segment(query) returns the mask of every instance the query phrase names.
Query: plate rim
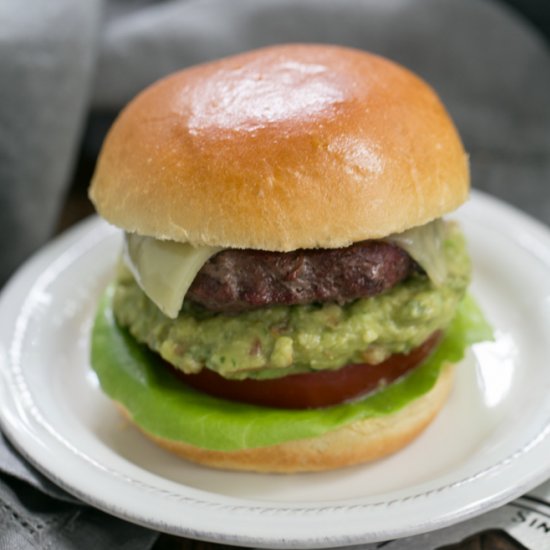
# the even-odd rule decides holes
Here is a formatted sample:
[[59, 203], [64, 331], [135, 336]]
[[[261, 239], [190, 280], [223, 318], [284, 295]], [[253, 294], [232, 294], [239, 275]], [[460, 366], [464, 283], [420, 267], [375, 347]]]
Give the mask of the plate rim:
[[[215, 542], [252, 546], [290, 548], [313, 547], [317, 548], [377, 541], [396, 536], [407, 536], [443, 527], [464, 520], [504, 504], [540, 483], [550, 475], [550, 462], [519, 484], [472, 506], [468, 509], [457, 510], [427, 524], [409, 525], [402, 529], [371, 531], [372, 536], [361, 534], [336, 535], [319, 537], [306, 534], [289, 538], [268, 536], [260, 537], [228, 533], [227, 529], [197, 530], [190, 526], [165, 524], [112, 505], [109, 501], [96, 498], [69, 483], [33, 456], [28, 441], [21, 441], [16, 429], [16, 419], [6, 412], [7, 399], [0, 406], [0, 426], [3, 432], [25, 458], [44, 474], [73, 495], [107, 512], [135, 523], [178, 535]], [[244, 504], [251, 501], [217, 495], [223, 503], [188, 497], [194, 505], [200, 504], [232, 511], [239, 509], [257, 513], [265, 518], [267, 509], [271, 517], [307, 512], [323, 516], [338, 513], [360, 512], [370, 508], [399, 504], [398, 500], [376, 502], [326, 505], [321, 507], [298, 503], [292, 506], [277, 504], [273, 507], [262, 500], [260, 505]], [[0, 318], [5, 307], [6, 298], [33, 268], [44, 262], [56, 248], [63, 248], [66, 252], [80, 242], [99, 222], [97, 215], [84, 220], [55, 239], [24, 264], [6, 285], [0, 297]], [[550, 443], [550, 421], [534, 439], [511, 455], [477, 473], [455, 482], [406, 497], [400, 501], [409, 501], [433, 495], [480, 478], [496, 469], [501, 471], [512, 463], [528, 453], [541, 442]], [[526, 232], [540, 236], [550, 242], [550, 231], [545, 225], [512, 206], [484, 193], [473, 191], [470, 201], [511, 216], [520, 222]], [[109, 229], [90, 239], [91, 244], [79, 255], [77, 259], [103, 239], [109, 238], [114, 230]], [[0, 393], [11, 383], [6, 379], [9, 360], [5, 369], [0, 360]], [[37, 409], [28, 411], [41, 425], [48, 424]], [[21, 312], [32, 294], [31, 290], [37, 283], [36, 279], [30, 286], [28, 294], [21, 304]], [[550, 251], [542, 260], [550, 271]], [[58, 434], [59, 442], [71, 451], [71, 446]], [[193, 493], [205, 492], [181, 485]], [[48, 266], [60, 259], [49, 261]], [[3, 336], [0, 330], [0, 345]]]

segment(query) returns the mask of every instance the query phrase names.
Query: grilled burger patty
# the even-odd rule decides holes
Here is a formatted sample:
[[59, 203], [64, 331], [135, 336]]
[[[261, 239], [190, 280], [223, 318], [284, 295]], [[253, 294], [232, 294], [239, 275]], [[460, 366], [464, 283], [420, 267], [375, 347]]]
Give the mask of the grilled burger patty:
[[420, 268], [405, 251], [392, 244], [375, 240], [356, 243], [346, 248], [336, 249], [317, 249], [299, 250], [287, 253], [232, 249], [223, 251], [210, 259], [199, 272], [188, 292], [186, 298], [212, 311], [235, 313], [267, 306], [305, 304], [317, 302], [335, 302], [341, 304], [363, 297], [370, 297], [388, 290]]

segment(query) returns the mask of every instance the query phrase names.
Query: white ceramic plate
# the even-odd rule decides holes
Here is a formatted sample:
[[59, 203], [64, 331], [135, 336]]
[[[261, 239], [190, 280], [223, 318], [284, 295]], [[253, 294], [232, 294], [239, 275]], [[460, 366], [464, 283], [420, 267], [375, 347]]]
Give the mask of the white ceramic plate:
[[0, 301], [0, 420], [6, 434], [26, 457], [54, 481], [78, 497], [113, 514], [156, 529], [193, 538], [257, 547], [319, 548], [388, 539], [435, 529], [473, 516], [512, 499], [550, 476], [550, 231], [514, 209], [477, 192], [456, 215], [467, 233], [475, 266], [473, 291], [496, 330], [496, 342], [477, 344], [458, 369], [458, 380], [450, 402], [432, 426], [410, 447], [382, 462], [328, 473], [286, 476], [246, 474], [213, 471], [183, 462], [152, 445], [120, 418], [109, 400], [103, 396], [89, 364], [89, 331], [97, 299], [111, 277], [120, 242], [120, 234], [96, 218], [89, 219], [57, 239], [29, 261], [7, 286]]

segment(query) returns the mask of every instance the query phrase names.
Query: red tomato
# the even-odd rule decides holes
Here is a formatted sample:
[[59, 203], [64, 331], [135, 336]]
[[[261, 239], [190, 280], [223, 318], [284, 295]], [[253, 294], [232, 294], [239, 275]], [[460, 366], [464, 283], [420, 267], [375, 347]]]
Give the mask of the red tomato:
[[434, 349], [441, 337], [441, 333], [435, 332], [424, 343], [407, 354], [395, 354], [379, 364], [351, 364], [334, 371], [322, 371], [303, 374], [297, 374], [270, 380], [229, 380], [206, 368], [196, 374], [185, 374], [180, 371], [175, 371], [184, 382], [196, 389], [208, 394], [230, 400], [272, 407], [292, 409], [301, 409], [323, 407], [338, 404], [350, 399], [366, 394], [378, 388], [382, 384], [390, 383], [421, 363]]

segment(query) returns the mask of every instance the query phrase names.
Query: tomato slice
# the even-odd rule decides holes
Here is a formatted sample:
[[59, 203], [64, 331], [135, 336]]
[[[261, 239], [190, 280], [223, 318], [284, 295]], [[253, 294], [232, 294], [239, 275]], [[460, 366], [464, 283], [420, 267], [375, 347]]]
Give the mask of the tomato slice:
[[276, 379], [264, 380], [247, 379], [243, 380], [228, 380], [215, 372], [205, 368], [196, 374], [188, 374], [172, 369], [182, 381], [196, 389], [208, 394], [225, 399], [265, 406], [290, 409], [302, 409], [323, 407], [338, 404], [371, 392], [384, 384], [390, 383], [420, 364], [433, 350], [441, 338], [441, 332], [435, 332], [425, 342], [407, 354], [395, 354], [379, 364], [351, 364], [334, 371], [322, 371], [310, 373], [290, 375]]

